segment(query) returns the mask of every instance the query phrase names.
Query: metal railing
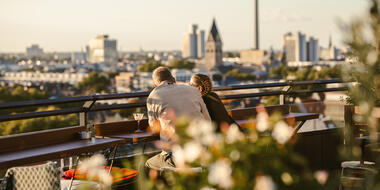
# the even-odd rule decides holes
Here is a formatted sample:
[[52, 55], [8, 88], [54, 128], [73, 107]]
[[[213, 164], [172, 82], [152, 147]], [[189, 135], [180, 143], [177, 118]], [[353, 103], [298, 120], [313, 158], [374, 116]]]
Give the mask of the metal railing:
[[[107, 105], [94, 105], [97, 101], [118, 99], [139, 98], [143, 98], [148, 96], [150, 92], [136, 92], [132, 93], [106, 94], [75, 97], [68, 97], [56, 99], [39, 100], [16, 102], [12, 102], [0, 104], [0, 110], [29, 107], [42, 106], [55, 105], [73, 103], [83, 103], [83, 105], [79, 107], [73, 107], [54, 110], [23, 113], [0, 115], [0, 122], [1, 122], [51, 116], [79, 113], [79, 124], [82, 126], [86, 126], [87, 122], [87, 113], [91, 112], [131, 108], [144, 107], [146, 106], [146, 102], [140, 102], [119, 104]], [[308, 93], [321, 92], [344, 91], [348, 89], [347, 87], [329, 88], [324, 88], [305, 90], [292, 90], [292, 87], [304, 85], [317, 85], [337, 83], [344, 83], [339, 79], [332, 79], [328, 80], [304, 81], [277, 82], [273, 83], [248, 84], [246, 85], [235, 85], [224, 87], [215, 87], [213, 91], [224, 91], [266, 88], [284, 87], [283, 89], [270, 91], [239, 94], [221, 95], [220, 99], [236, 99], [269, 96], [280, 96], [280, 104], [286, 104], [285, 100], [286, 96]]]

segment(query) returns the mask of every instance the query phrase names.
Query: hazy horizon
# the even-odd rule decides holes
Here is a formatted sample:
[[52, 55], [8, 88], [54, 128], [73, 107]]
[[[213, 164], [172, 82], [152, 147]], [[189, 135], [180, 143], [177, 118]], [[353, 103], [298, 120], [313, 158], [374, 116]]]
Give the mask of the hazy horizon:
[[[27, 0], [0, 0], [0, 23], [2, 27], [0, 31], [0, 52], [25, 52], [25, 48], [33, 44], [38, 44], [47, 52], [59, 51], [63, 52], [78, 51], [92, 38], [98, 34], [108, 34], [110, 38], [118, 39], [118, 51], [137, 51], [141, 48], [145, 50], [182, 50], [182, 36], [189, 31], [189, 24], [197, 23], [200, 29], [205, 29], [207, 38], [212, 20], [214, 16], [224, 44], [223, 50], [239, 50], [251, 48], [253, 44], [253, 0], [240, 0], [239, 2], [228, 0], [212, 0], [204, 1], [200, 0], [184, 1], [163, 0], [159, 1], [153, 0], [132, 1], [128, 0], [116, 0], [112, 1], [96, 0], [83, 0], [79, 1], [69, 0], [64, 1], [50, 0], [36, 0], [32, 2]], [[329, 35], [332, 35], [333, 43], [341, 47], [342, 35], [337, 25], [336, 18], [346, 20], [362, 14], [367, 6], [367, 1], [347, 0], [316, 0], [312, 1], [296, 0], [260, 0], [260, 49], [267, 49], [272, 46], [276, 49], [281, 48], [281, 38], [284, 33], [301, 31], [309, 37], [313, 36], [319, 39], [319, 46], [327, 47]]]

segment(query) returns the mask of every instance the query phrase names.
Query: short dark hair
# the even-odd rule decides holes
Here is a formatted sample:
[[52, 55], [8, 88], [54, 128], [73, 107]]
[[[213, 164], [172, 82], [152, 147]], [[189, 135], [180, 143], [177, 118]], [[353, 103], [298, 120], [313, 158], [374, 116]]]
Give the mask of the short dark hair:
[[153, 80], [155, 80], [160, 83], [161, 82], [166, 81], [171, 82], [175, 82], [175, 80], [170, 71], [167, 67], [161, 67], [163, 66], [156, 68], [153, 72], [153, 77], [152, 75]]

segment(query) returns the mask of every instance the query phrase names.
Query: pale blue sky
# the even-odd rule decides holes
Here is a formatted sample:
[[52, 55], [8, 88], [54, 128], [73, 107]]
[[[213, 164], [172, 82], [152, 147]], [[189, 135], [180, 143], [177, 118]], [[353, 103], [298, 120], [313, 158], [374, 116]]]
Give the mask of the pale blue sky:
[[[0, 52], [22, 52], [32, 43], [38, 43], [47, 51], [79, 51], [94, 35], [105, 33], [118, 40], [118, 48], [124, 51], [138, 50], [140, 46], [145, 50], [180, 50], [182, 46], [182, 37], [189, 29], [190, 23], [197, 23], [201, 29], [205, 29], [207, 37], [213, 16], [217, 21], [217, 25], [221, 34], [225, 50], [239, 50], [253, 47], [253, 0], [0, 0]], [[321, 46], [327, 46], [329, 34], [331, 33], [334, 43], [340, 45], [342, 32], [337, 28], [336, 18], [348, 19], [355, 15], [362, 15], [368, 5], [366, 0], [260, 0], [261, 44], [262, 49], [272, 46], [277, 49], [281, 47], [281, 35], [289, 31], [300, 31], [318, 38]]]

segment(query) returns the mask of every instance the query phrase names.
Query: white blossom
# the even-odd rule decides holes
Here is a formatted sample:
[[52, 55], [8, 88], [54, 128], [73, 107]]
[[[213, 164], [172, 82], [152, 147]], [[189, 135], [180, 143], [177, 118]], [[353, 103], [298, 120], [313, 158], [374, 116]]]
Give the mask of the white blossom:
[[81, 169], [86, 171], [92, 168], [97, 168], [95, 167], [103, 166], [106, 162], [105, 157], [99, 154], [95, 154], [90, 158], [86, 159], [81, 162], [80, 163], [80, 167]]
[[194, 141], [193, 141], [186, 143], [184, 146], [184, 150], [185, 158], [186, 162], [191, 163], [198, 159], [202, 152], [202, 146], [198, 143]]
[[283, 172], [285, 173], [282, 173], [281, 178], [284, 183], [284, 184], [289, 185], [293, 183], [293, 179], [291, 175], [287, 172]]
[[231, 176], [232, 170], [229, 163], [225, 160], [219, 160], [209, 166], [209, 169], [210, 171], [208, 175], [208, 180], [210, 184], [217, 185], [222, 188], [228, 188], [232, 187], [233, 183]]
[[256, 183], [254, 189], [255, 190], [275, 190], [276, 188], [276, 187], [271, 177], [269, 176], [260, 176], [256, 177]]
[[378, 56], [378, 53], [374, 50], [370, 51], [367, 55], [367, 63], [371, 65], [375, 64], [377, 60]]
[[172, 149], [173, 155], [173, 159], [176, 164], [176, 167], [179, 168], [184, 168], [185, 166], [185, 155], [184, 151], [181, 146], [178, 145], [174, 145]]
[[106, 161], [104, 157], [105, 156], [99, 155], [101, 154], [97, 154], [93, 156], [87, 159], [86, 159], [79, 164], [79, 170], [80, 170], [87, 173], [89, 179], [93, 179], [97, 177], [100, 183], [106, 187], [111, 185], [112, 183], [112, 177], [105, 168], [101, 167], [105, 165]]
[[207, 186], [205, 187], [203, 187], [199, 190], [215, 190], [217, 189]]
[[278, 143], [283, 144], [285, 144], [292, 136], [293, 132], [293, 128], [287, 125], [284, 121], [281, 121], [277, 123], [276, 124], [272, 133], [272, 137], [273, 135], [274, 139], [276, 139]]
[[232, 161], [236, 161], [240, 159], [240, 152], [236, 150], [235, 150], [231, 151], [231, 153], [229, 154], [229, 158], [230, 157]]
[[314, 178], [319, 182], [317, 183], [324, 184], [325, 184], [328, 178], [329, 174], [327, 171], [324, 171], [320, 170], [315, 172], [314, 173]]
[[214, 143], [217, 139], [216, 138], [215, 129], [211, 122], [202, 120], [195, 120], [187, 127], [186, 131], [189, 136], [196, 140], [201, 142], [204, 145], [209, 146]]
[[234, 142], [239, 141], [243, 139], [244, 139], [244, 135], [239, 129], [237, 125], [234, 124], [230, 126], [226, 134], [226, 142], [229, 144], [236, 143]]
[[257, 118], [257, 123], [256, 128], [259, 132], [263, 132], [267, 130], [269, 127], [269, 117], [267, 113], [265, 112], [259, 112], [257, 115], [256, 120]]

